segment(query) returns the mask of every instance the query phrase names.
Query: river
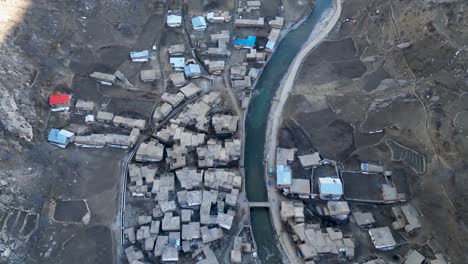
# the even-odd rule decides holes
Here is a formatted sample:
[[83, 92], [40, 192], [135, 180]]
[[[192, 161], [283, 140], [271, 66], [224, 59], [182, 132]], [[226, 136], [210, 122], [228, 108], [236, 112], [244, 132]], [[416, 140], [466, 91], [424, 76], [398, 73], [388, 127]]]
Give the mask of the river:
[[[246, 188], [249, 201], [256, 202], [268, 201], [265, 182], [264, 171], [264, 150], [267, 121], [272, 101], [283, 77], [286, 73], [291, 63], [309, 37], [313, 29], [320, 21], [323, 14], [333, 6], [333, 0], [316, 0], [311, 13], [307, 19], [298, 27], [288, 33], [278, 45], [275, 52], [264, 69], [254, 89], [255, 96], [252, 96], [245, 121], [245, 141], [244, 166], [246, 178]], [[278, 248], [276, 246], [275, 232], [272, 225], [268, 209], [255, 208], [251, 210], [251, 218], [252, 226], [258, 249], [258, 254], [262, 263], [281, 263], [282, 258]], [[273, 178], [270, 184], [274, 184]]]

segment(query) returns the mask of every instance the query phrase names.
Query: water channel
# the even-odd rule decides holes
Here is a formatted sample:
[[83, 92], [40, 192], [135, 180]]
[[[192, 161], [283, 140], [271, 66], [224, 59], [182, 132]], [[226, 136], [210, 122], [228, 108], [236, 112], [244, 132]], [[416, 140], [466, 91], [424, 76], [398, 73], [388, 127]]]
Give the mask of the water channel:
[[[256, 84], [255, 91], [256, 96], [252, 97], [245, 122], [245, 151], [244, 162], [246, 181], [247, 196], [250, 201], [255, 202], [268, 200], [265, 184], [264, 171], [264, 151], [266, 127], [269, 112], [272, 100], [279, 85], [289, 66], [298, 52], [309, 37], [314, 28], [320, 21], [323, 14], [331, 8], [333, 4], [333, 0], [316, 0], [311, 13], [307, 19], [298, 27], [294, 30], [288, 33], [279, 44]], [[281, 263], [281, 257], [275, 242], [276, 240], [269, 214], [268, 209], [256, 208], [251, 210], [251, 218], [252, 226], [258, 249], [258, 254], [262, 263]], [[274, 184], [273, 179], [271, 184]]]

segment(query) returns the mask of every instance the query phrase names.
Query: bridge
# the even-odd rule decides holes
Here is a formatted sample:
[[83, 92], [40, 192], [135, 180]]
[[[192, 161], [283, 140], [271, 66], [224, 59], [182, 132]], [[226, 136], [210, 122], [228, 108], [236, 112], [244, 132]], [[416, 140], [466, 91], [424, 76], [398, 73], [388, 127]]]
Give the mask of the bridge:
[[249, 202], [249, 208], [270, 208], [271, 205], [270, 202]]

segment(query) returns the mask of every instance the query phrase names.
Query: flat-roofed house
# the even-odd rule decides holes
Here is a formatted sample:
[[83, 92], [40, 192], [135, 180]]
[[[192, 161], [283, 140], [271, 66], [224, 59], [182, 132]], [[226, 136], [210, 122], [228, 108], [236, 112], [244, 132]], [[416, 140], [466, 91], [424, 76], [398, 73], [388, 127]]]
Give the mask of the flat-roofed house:
[[134, 62], [147, 62], [149, 59], [149, 52], [148, 50], [145, 50], [141, 51], [134, 51], [130, 52], [130, 57], [133, 63]]
[[70, 109], [71, 101], [71, 96], [67, 94], [52, 94], [49, 98], [49, 104], [51, 107], [51, 111], [55, 112], [62, 111], [67, 111]]
[[280, 188], [286, 188], [290, 186], [291, 184], [292, 179], [292, 175], [291, 170], [289, 166], [279, 165], [278, 164], [276, 173], [277, 181], [277, 187]]
[[343, 194], [343, 188], [341, 180], [339, 178], [327, 177], [322, 177], [320, 178], [319, 179], [319, 186], [320, 198], [324, 200], [339, 200]]
[[72, 142], [74, 138], [74, 133], [71, 132], [66, 130], [60, 129], [52, 129], [49, 131], [48, 138], [48, 142], [52, 144], [61, 148], [66, 148], [68, 144]]
[[372, 241], [376, 249], [385, 250], [392, 250], [397, 244], [389, 227], [385, 226], [386, 227], [373, 228], [368, 231]]
[[181, 57], [171, 57], [169, 60], [169, 61], [171, 65], [174, 69], [174, 70], [179, 71], [184, 71], [185, 63], [185, 58]]
[[166, 22], [167, 26], [172, 27], [180, 27], [182, 22], [182, 16], [177, 15], [173, 14], [166, 16]]

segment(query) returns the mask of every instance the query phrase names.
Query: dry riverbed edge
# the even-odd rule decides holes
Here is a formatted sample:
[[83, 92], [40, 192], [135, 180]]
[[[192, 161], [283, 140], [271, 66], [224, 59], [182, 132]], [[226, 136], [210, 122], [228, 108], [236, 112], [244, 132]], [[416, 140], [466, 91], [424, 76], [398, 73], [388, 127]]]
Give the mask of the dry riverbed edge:
[[[294, 59], [288, 70], [287, 74], [283, 78], [274, 98], [270, 110], [267, 123], [266, 137], [264, 154], [265, 160], [269, 167], [275, 165], [276, 150], [278, 142], [278, 136], [279, 127], [282, 116], [284, 106], [291, 92], [299, 70], [308, 54], [321, 43], [323, 42], [338, 22], [342, 12], [342, 0], [334, 0], [332, 10], [323, 15], [321, 20], [317, 27], [312, 31], [308, 41], [301, 49]], [[296, 253], [296, 249], [294, 243], [286, 232], [282, 232], [282, 227], [280, 215], [280, 203], [284, 198], [278, 191], [275, 186], [270, 186], [266, 184], [269, 202], [271, 203], [270, 210], [270, 216], [278, 239], [282, 249], [286, 254], [291, 263], [304, 263], [303, 259], [299, 258]], [[265, 183], [268, 183], [268, 175], [265, 171]]]

